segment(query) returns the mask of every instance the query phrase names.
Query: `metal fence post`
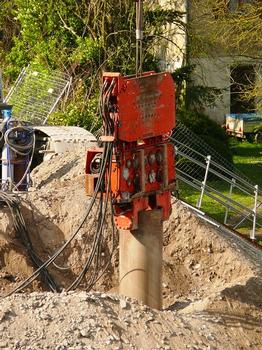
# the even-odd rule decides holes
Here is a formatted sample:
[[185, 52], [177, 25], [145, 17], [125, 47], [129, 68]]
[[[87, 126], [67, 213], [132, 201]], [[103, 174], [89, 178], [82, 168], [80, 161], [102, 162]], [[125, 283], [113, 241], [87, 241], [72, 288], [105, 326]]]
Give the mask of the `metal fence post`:
[[255, 185], [254, 188], [254, 201], [253, 218], [253, 226], [252, 230], [250, 234], [250, 239], [255, 240], [256, 223], [257, 209], [257, 205], [258, 189], [258, 185]]
[[[230, 185], [229, 196], [230, 200], [232, 196], [232, 191], [234, 186], [235, 186], [236, 181], [233, 177], [232, 180], [232, 181]], [[230, 208], [226, 207], [226, 210], [224, 218], [224, 224], [228, 223], [227, 222], [228, 215], [229, 209]]]
[[203, 197], [205, 189], [208, 176], [209, 169], [211, 160], [211, 156], [209, 154], [206, 158], [207, 167], [206, 165], [206, 167], [204, 179], [202, 183], [201, 189], [201, 193], [199, 199], [197, 203], [197, 208], [200, 209], [202, 204]]

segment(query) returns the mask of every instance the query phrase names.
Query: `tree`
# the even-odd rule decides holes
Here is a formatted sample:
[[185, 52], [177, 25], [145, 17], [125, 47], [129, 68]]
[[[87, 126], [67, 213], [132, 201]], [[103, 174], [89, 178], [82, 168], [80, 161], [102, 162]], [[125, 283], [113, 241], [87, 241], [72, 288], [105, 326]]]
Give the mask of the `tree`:
[[[118, 1], [112, 0], [51, 0], [47, 1], [37, 0], [6, 0], [1, 8], [0, 13], [0, 24], [4, 32], [4, 39], [1, 46], [0, 62], [9, 81], [15, 78], [23, 66], [30, 64], [40, 69], [58, 69], [68, 72], [73, 78], [74, 84], [65, 114], [59, 113], [53, 116], [53, 121], [70, 124], [76, 124], [89, 127], [96, 114], [96, 103], [99, 89], [98, 78], [103, 70], [120, 71], [124, 74], [134, 73], [135, 69], [135, 8], [133, 0]], [[154, 1], [146, 1], [145, 9], [144, 68], [150, 70], [158, 70], [158, 61], [154, 54], [154, 48], [161, 38], [166, 36], [167, 24], [180, 23], [183, 14], [173, 9], [164, 9]]]
[[257, 109], [262, 110], [262, 76], [261, 72], [262, 54], [262, 2], [259, 0], [247, 1], [227, 0], [191, 0], [190, 25], [189, 31], [190, 35], [189, 53], [191, 57], [229, 57], [236, 62], [246, 62], [254, 65], [257, 78], [252, 88], [248, 88], [242, 95], [244, 99], [256, 99]]

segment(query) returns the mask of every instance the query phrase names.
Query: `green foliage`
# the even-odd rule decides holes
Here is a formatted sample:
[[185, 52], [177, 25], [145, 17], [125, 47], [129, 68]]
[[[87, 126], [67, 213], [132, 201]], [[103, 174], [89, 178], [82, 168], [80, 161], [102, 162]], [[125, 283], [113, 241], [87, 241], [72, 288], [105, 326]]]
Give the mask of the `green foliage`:
[[206, 106], [210, 107], [214, 107], [221, 95], [222, 90], [214, 87], [208, 87], [196, 85], [192, 82], [191, 76], [195, 68], [195, 65], [186, 65], [172, 73], [173, 78], [176, 84], [176, 90], [177, 108], [184, 110], [193, 110], [200, 111]]
[[[88, 106], [84, 103], [82, 98], [73, 100], [75, 101], [70, 101], [67, 106], [65, 111], [58, 111], [52, 114], [49, 119], [49, 125], [59, 125], [78, 126], [83, 127], [89, 130], [95, 130], [101, 126], [101, 121], [98, 115], [98, 97], [95, 93], [89, 100]], [[82, 94], [78, 94], [78, 96], [82, 96]]]
[[223, 128], [222, 128], [214, 121], [204, 114], [200, 112], [193, 110], [179, 110], [176, 118], [189, 128], [195, 133], [203, 138], [204, 142], [205, 141], [225, 158], [232, 162], [232, 155], [229, 147], [228, 138]]
[[191, 49], [191, 55], [196, 55], [214, 54], [219, 50], [221, 55], [222, 51], [227, 56], [235, 56], [240, 55], [261, 58], [261, 34], [262, 24], [261, 20], [262, 6], [261, 1], [245, 1], [241, 2], [220, 0], [191, 0], [191, 10], [192, 18], [189, 33], [192, 38], [190, 47]]
[[[0, 64], [4, 67], [5, 76], [12, 80], [17, 76], [21, 69], [29, 63], [40, 71], [57, 70], [65, 71], [73, 76], [73, 84], [71, 93], [65, 106], [51, 116], [50, 124], [80, 125], [87, 128], [100, 126], [97, 111], [97, 103], [99, 91], [99, 80], [103, 71], [119, 71], [124, 74], [133, 74], [135, 70], [135, 5], [133, 0], [119, 1], [107, 0], [51, 0], [47, 1], [37, 0], [12, 0], [4, 3], [0, 10], [0, 26], [4, 27], [5, 39], [0, 48]], [[149, 1], [144, 3], [145, 13], [144, 70], [158, 70], [158, 61], [154, 54], [155, 47], [161, 37], [165, 37], [168, 25], [176, 23], [181, 28], [185, 29], [182, 19], [183, 14], [175, 9], [166, 9]], [[190, 81], [190, 76], [194, 68], [193, 66], [188, 66], [175, 71], [174, 76], [177, 87], [177, 105], [180, 110], [194, 106], [194, 109], [201, 109], [204, 103], [210, 102], [216, 92], [205, 91], [201, 87], [188, 88], [186, 93], [185, 87]], [[191, 112], [187, 112], [194, 119], [199, 117]]]
[[209, 87], [197, 85], [189, 84], [186, 91], [186, 107], [191, 109], [195, 108], [194, 109], [198, 110], [205, 106], [212, 107], [214, 107], [219, 99], [222, 97], [221, 91], [223, 91], [221, 89], [213, 87]]
[[4, 74], [5, 76], [9, 76], [12, 79], [16, 78], [17, 76], [20, 72], [23, 67], [28, 65], [28, 61], [29, 61], [27, 44], [23, 41], [16, 37], [13, 38], [14, 45], [11, 49], [8, 55], [6, 55], [7, 64], [5, 65]]
[[146, 12], [145, 16], [145, 20], [152, 26], [159, 28], [161, 28], [161, 26], [165, 26], [167, 24], [178, 24], [178, 23], [184, 26], [184, 22], [181, 19], [181, 18], [183, 14], [179, 11], [174, 10], [170, 9], [165, 9], [161, 6], [155, 6], [154, 10], [150, 10]]
[[[89, 127], [92, 118], [97, 120], [95, 104], [98, 94], [100, 77], [103, 71], [119, 71], [124, 74], [133, 74], [135, 70], [135, 4], [133, 0], [119, 1], [107, 0], [51, 0], [47, 1], [37, 0], [5, 0], [0, 9], [0, 31], [3, 27], [4, 39], [0, 45], [0, 64], [4, 71], [4, 78], [6, 82], [14, 81], [21, 69], [29, 64], [40, 70], [59, 70], [70, 74], [73, 78], [72, 92], [69, 97], [65, 112], [56, 113], [52, 118], [52, 122], [63, 123], [70, 125], [74, 124]], [[158, 62], [154, 54], [154, 46], [159, 37], [165, 37], [166, 25], [170, 23], [180, 23], [182, 14], [177, 11], [165, 10], [149, 1], [144, 4], [145, 11], [144, 70], [158, 70]]]
[[79, 37], [76, 41], [77, 45], [76, 49], [72, 52], [71, 58], [72, 62], [78, 62], [82, 64], [89, 62], [94, 62], [98, 63], [99, 62], [100, 52], [102, 48], [99, 40], [90, 38], [90, 37], [85, 38]]

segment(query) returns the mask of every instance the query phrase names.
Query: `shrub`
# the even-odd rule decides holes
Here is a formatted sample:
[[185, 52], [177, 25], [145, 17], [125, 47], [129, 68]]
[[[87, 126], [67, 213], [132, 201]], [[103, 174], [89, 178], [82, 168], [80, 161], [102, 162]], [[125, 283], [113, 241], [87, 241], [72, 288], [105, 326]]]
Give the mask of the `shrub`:
[[185, 110], [180, 110], [177, 114], [177, 119], [180, 121], [192, 131], [203, 138], [203, 140], [213, 148], [225, 158], [230, 161], [232, 161], [232, 155], [230, 151], [229, 145], [228, 138], [224, 130], [215, 121], [211, 120], [208, 116], [203, 113], [197, 111]]

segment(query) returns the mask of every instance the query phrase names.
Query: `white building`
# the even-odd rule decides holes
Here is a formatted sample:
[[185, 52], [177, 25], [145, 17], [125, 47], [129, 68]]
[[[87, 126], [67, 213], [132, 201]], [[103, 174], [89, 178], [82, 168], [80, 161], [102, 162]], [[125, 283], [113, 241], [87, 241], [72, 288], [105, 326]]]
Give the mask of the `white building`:
[[[170, 25], [166, 27], [166, 31], [165, 35], [166, 39], [161, 40], [159, 47], [156, 49], [156, 53], [160, 60], [160, 66], [162, 70], [173, 71], [181, 67], [185, 64], [186, 54], [186, 38], [185, 32], [182, 26], [174, 25]], [[182, 21], [186, 24], [187, 18], [187, 9], [186, 7], [187, 1], [183, 0], [159, 0], [158, 4], [168, 9], [174, 9], [180, 11], [185, 14], [182, 17]]]

